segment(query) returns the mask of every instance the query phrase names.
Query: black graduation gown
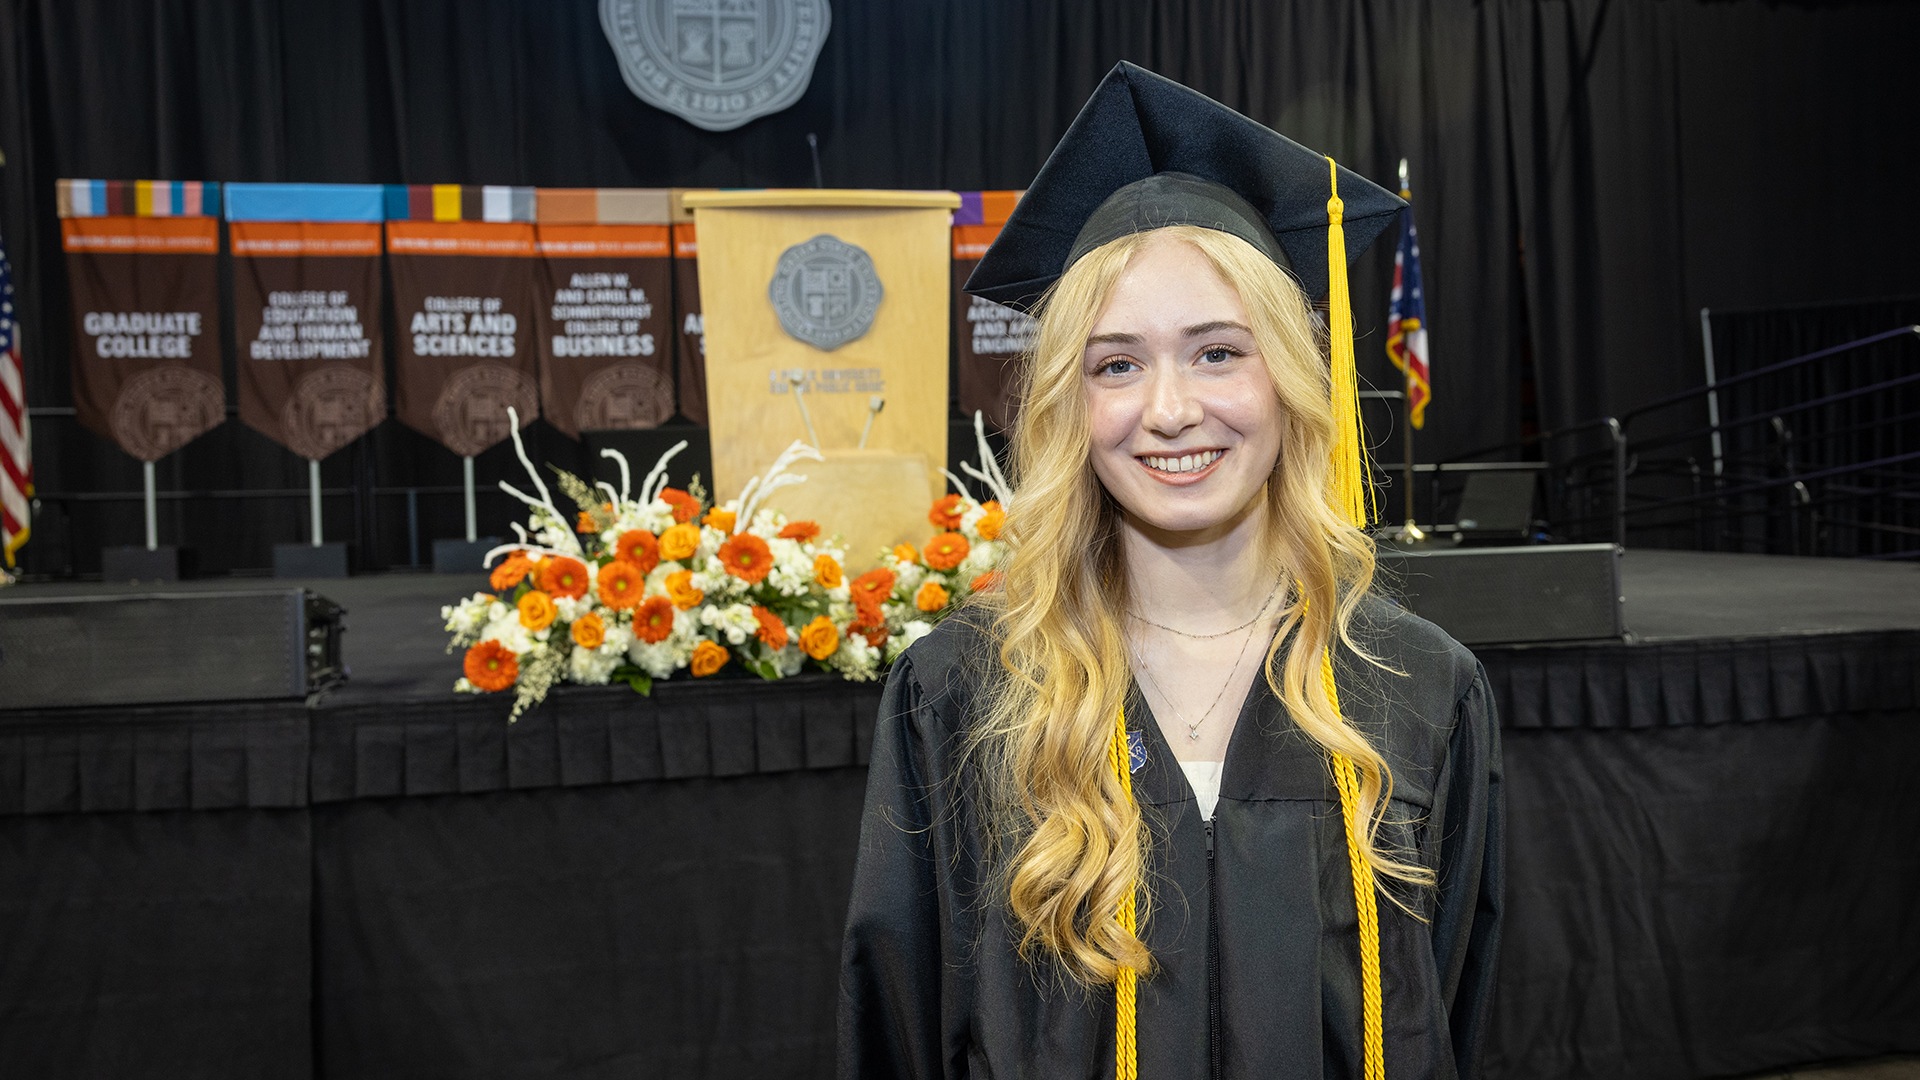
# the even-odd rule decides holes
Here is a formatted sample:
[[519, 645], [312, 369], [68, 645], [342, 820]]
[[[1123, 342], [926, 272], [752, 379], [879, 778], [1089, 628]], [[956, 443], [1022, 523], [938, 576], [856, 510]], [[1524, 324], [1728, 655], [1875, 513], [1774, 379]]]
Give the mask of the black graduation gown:
[[[1146, 759], [1132, 777], [1152, 838], [1152, 912], [1143, 936], [1159, 967], [1138, 982], [1138, 1061], [1141, 1080], [1347, 1080], [1361, 1076], [1361, 1009], [1357, 925], [1339, 801], [1324, 757], [1291, 722], [1263, 679], [1256, 679], [1227, 748], [1209, 858], [1208, 837], [1190, 786], [1136, 691], [1127, 719], [1144, 736]], [[959, 743], [995, 654], [979, 616], [950, 618], [894, 664], [876, 729], [861, 842], [842, 960], [838, 1038], [842, 1078], [1106, 1078], [1114, 1075], [1112, 987], [1082, 990], [1047, 963], [1031, 964], [1016, 956], [1011, 916], [986, 899], [975, 782], [954, 772]], [[1356, 622], [1356, 637], [1405, 678], [1335, 655], [1344, 712], [1383, 747], [1394, 771], [1393, 824], [1381, 835], [1438, 874], [1438, 888], [1413, 897], [1424, 923], [1382, 899], [1380, 913], [1386, 1072], [1389, 1080], [1474, 1077], [1489, 1010], [1500, 917], [1502, 841], [1498, 731], [1484, 672], [1470, 653], [1435, 626], [1382, 601], [1368, 600]]]

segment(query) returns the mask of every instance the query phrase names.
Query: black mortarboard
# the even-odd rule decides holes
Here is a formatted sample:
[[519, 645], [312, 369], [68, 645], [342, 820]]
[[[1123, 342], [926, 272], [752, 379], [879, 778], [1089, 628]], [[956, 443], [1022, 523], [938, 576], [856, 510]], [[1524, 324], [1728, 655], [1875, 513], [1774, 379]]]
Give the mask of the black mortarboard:
[[[1082, 255], [1119, 236], [1177, 223], [1210, 227], [1240, 237], [1290, 271], [1313, 300], [1328, 294], [1328, 202], [1332, 187], [1328, 159], [1198, 92], [1124, 61], [1105, 77], [1045, 163], [966, 284], [967, 292], [1022, 310], [1030, 310], [1051, 283]], [[1338, 185], [1351, 258], [1392, 222], [1405, 202], [1350, 170], [1338, 168]]]

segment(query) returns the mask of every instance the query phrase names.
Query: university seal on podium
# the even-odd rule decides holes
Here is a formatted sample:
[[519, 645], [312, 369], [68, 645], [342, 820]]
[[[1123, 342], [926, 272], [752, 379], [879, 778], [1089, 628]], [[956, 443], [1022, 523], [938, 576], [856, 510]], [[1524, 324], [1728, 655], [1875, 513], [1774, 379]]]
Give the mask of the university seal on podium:
[[870, 328], [884, 293], [870, 256], [862, 249], [826, 234], [786, 249], [779, 258], [768, 293], [782, 327], [791, 336], [828, 352], [864, 335]]
[[805, 91], [831, 21], [826, 0], [600, 0], [600, 19], [628, 87], [642, 100], [710, 131], [726, 131], [791, 106]]

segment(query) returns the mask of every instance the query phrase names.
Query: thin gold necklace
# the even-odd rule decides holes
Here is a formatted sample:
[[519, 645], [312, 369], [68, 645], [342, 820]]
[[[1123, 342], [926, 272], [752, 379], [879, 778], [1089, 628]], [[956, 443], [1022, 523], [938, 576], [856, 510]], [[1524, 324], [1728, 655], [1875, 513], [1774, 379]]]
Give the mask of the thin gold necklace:
[[[1187, 729], [1187, 736], [1190, 742], [1197, 742], [1200, 729], [1210, 717], [1224, 695], [1225, 690], [1234, 680], [1255, 635], [1248, 634], [1227, 676], [1223, 679], [1214, 699], [1210, 703], [1197, 722], [1188, 722], [1154, 677], [1143, 655], [1136, 650], [1135, 657], [1143, 674], [1156, 693], [1164, 701], [1176, 720]], [[1271, 604], [1273, 594], [1269, 594], [1268, 598], [1254, 618], [1236, 629], [1243, 630], [1251, 626], [1263, 616]], [[1217, 638], [1234, 631], [1207, 636]]]
[[1268, 594], [1261, 607], [1252, 618], [1233, 628], [1214, 633], [1190, 633], [1153, 621], [1131, 610], [1126, 611], [1129, 617], [1153, 627], [1184, 637], [1195, 640], [1212, 640], [1244, 630], [1251, 626], [1263, 616], [1271, 604], [1274, 593], [1278, 591], [1278, 586]]

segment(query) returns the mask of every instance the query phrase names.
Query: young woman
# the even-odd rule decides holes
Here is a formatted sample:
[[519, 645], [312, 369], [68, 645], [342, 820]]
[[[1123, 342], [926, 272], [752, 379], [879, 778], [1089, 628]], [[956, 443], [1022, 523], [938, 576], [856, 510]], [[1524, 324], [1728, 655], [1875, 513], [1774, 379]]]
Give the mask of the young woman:
[[[1327, 363], [1275, 209], [1297, 194], [1243, 196], [1207, 157], [1246, 139], [1286, 140], [1186, 89], [1124, 64], [1099, 91], [1021, 205], [1070, 217], [1065, 255], [1015, 252], [1013, 282], [1028, 288], [1035, 260], [1061, 262], [1044, 302], [1012, 442], [1015, 492], [1006, 527], [1011, 550], [995, 602], [950, 619], [896, 663], [876, 728], [867, 808], [843, 962], [840, 1045], [843, 1077], [1454, 1077], [1472, 1074], [1485, 1017], [1498, 919], [1498, 751], [1492, 704], [1478, 663], [1439, 629], [1371, 595], [1372, 545], [1338, 508], [1334, 462], [1343, 440]], [[1055, 198], [1104, 166], [1123, 120], [1150, 145], [1163, 133], [1223, 135], [1135, 180], [1108, 176], [1093, 196]], [[1061, 235], [1060, 222], [1032, 221], [1025, 235]]]

